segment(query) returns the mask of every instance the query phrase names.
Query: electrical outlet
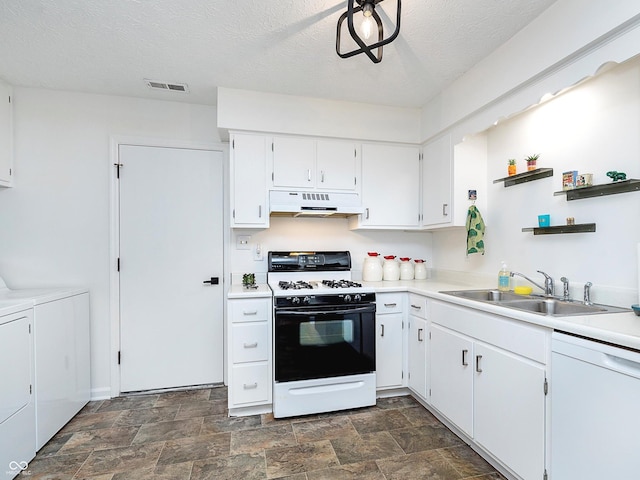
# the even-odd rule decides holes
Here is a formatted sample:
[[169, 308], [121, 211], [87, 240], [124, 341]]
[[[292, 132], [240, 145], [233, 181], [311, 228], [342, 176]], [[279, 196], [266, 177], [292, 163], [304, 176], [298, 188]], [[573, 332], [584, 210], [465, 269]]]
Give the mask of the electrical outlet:
[[263, 253], [261, 244], [256, 244], [254, 248], [254, 261], [262, 261], [263, 259]]
[[251, 238], [251, 236], [247, 235], [238, 235], [236, 239], [236, 248], [239, 250], [250, 250], [251, 248], [250, 242]]

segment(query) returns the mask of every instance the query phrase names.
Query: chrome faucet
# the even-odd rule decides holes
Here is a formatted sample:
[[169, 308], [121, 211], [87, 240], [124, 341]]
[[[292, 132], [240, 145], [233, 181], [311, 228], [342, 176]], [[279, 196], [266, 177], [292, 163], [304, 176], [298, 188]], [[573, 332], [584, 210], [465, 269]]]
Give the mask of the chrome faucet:
[[569, 280], [565, 277], [564, 276], [560, 279], [563, 283], [563, 300], [566, 301], [570, 300], [569, 285]]
[[587, 282], [584, 287], [584, 304], [587, 305], [591, 305], [593, 304], [590, 299], [590, 289], [592, 285], [592, 282]]
[[542, 286], [525, 275], [521, 273], [512, 271], [510, 274], [511, 278], [516, 275], [522, 277], [540, 289], [544, 291], [545, 295], [549, 296], [553, 296], [554, 290], [554, 286], [553, 279], [549, 275], [544, 272], [538, 270], [537, 272], [542, 274], [545, 278], [545, 282], [544, 287]]

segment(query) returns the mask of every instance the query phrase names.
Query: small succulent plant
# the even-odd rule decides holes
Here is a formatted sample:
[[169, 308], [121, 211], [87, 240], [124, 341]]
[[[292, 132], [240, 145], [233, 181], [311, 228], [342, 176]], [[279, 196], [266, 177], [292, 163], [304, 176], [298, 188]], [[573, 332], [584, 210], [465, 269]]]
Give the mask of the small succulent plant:
[[531, 163], [536, 162], [540, 155], [538, 154], [533, 154], [535, 155], [531, 155], [525, 158], [525, 160], [527, 163]]
[[516, 165], [516, 160], [514, 159], [509, 159], [508, 161], [508, 165]]

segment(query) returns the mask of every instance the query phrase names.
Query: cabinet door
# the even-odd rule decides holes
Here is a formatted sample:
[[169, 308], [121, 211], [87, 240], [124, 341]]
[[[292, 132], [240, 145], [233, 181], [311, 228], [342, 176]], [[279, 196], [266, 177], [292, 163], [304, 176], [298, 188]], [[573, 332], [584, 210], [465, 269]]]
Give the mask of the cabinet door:
[[544, 391], [545, 371], [543, 366], [492, 346], [477, 341], [474, 346], [474, 439], [522, 478], [529, 479], [542, 479], [545, 467], [545, 396]]
[[13, 135], [12, 118], [11, 87], [1, 82], [0, 83], [0, 186], [11, 186], [12, 180], [13, 152]]
[[427, 330], [427, 322], [423, 319], [413, 316], [409, 316], [409, 339], [408, 343], [409, 357], [409, 379], [408, 383], [411, 390], [426, 400], [427, 398], [427, 350], [426, 341], [428, 333]]
[[452, 219], [452, 149], [450, 136], [446, 135], [426, 145], [423, 150], [422, 181], [422, 204], [423, 226], [445, 223], [450, 223]]
[[347, 190], [354, 191], [357, 187], [357, 149], [355, 143], [342, 141], [330, 140], [317, 140], [317, 178], [316, 185], [318, 189], [327, 190]]
[[403, 383], [403, 313], [391, 313], [393, 314], [376, 315], [376, 388], [401, 387]]
[[431, 404], [464, 432], [473, 438], [473, 342], [468, 338], [438, 325], [432, 324], [430, 334], [430, 396]]
[[365, 144], [362, 147], [362, 195], [365, 212], [361, 217], [360, 226], [369, 227], [409, 228], [419, 226], [419, 151], [418, 147], [391, 145]]
[[232, 184], [232, 226], [239, 227], [268, 227], [269, 218], [266, 183], [267, 143], [267, 137], [263, 135], [241, 134], [234, 134], [232, 138], [231, 172]]
[[283, 137], [273, 137], [273, 187], [300, 188], [313, 188], [315, 184], [315, 140], [311, 138]]

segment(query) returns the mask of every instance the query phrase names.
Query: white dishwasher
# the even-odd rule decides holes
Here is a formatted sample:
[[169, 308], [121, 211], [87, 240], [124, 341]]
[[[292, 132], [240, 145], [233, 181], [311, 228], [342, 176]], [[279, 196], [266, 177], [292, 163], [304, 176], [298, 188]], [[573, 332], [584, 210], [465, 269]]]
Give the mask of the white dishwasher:
[[604, 479], [627, 480], [637, 480], [640, 476], [640, 351], [633, 350], [555, 331], [552, 336], [551, 433], [551, 480], [600, 480]]

